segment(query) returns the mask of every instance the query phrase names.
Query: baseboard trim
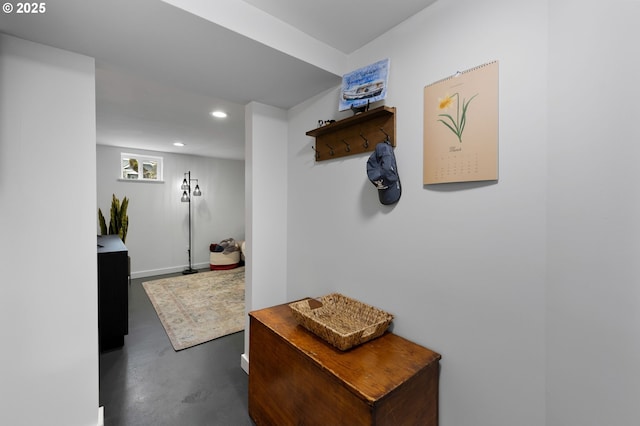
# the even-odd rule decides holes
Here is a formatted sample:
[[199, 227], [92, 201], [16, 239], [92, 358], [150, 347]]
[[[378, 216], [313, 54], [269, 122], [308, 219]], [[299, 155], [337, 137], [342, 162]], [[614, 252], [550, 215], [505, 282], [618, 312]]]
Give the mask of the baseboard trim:
[[98, 421], [97, 426], [104, 426], [104, 406], [100, 406], [99, 408], [98, 417]]
[[[137, 271], [131, 273], [131, 279], [150, 277], [160, 275], [170, 274], [180, 272], [187, 268], [187, 265], [183, 265], [181, 266], [177, 266], [166, 268]], [[209, 268], [211, 265], [207, 262], [204, 263], [194, 264], [193, 263], [192, 268], [197, 269], [202, 269]]]
[[244, 373], [249, 374], [249, 359], [247, 354], [243, 353], [241, 356], [241, 368], [246, 372]]

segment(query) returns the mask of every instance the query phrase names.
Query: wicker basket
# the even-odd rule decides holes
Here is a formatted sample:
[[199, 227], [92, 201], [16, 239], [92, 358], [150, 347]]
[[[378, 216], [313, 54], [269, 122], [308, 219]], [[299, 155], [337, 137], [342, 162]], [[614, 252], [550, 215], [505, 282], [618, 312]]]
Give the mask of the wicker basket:
[[337, 293], [333, 293], [322, 297], [318, 300], [312, 299], [306, 299], [289, 304], [294, 318], [305, 328], [340, 350], [344, 351], [380, 336], [384, 333], [393, 319], [393, 315], [371, 306]]

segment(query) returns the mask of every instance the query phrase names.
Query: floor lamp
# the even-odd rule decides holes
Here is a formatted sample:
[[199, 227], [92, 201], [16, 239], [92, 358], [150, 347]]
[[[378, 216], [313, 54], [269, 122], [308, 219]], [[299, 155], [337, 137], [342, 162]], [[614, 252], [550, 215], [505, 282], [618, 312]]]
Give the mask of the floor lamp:
[[[197, 273], [197, 270], [192, 268], [191, 252], [192, 246], [192, 236], [191, 213], [191, 195], [196, 196], [202, 196], [198, 183], [198, 179], [191, 179], [190, 171], [184, 174], [184, 179], [182, 183], [181, 188], [183, 192], [181, 199], [182, 202], [187, 202], [189, 211], [188, 214], [189, 222], [189, 237], [188, 256], [189, 264], [188, 268], [183, 271], [183, 275]], [[191, 182], [195, 180], [196, 184], [192, 194], [191, 190]]]

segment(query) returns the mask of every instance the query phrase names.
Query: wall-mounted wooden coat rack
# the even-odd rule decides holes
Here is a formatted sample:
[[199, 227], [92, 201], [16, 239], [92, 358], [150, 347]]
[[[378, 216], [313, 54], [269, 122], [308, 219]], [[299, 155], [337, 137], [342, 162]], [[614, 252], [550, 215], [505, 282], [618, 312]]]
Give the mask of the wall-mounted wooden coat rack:
[[313, 147], [316, 161], [321, 161], [373, 151], [377, 143], [388, 140], [392, 146], [396, 147], [396, 130], [395, 107], [382, 106], [306, 132], [306, 135], [316, 137], [316, 143]]

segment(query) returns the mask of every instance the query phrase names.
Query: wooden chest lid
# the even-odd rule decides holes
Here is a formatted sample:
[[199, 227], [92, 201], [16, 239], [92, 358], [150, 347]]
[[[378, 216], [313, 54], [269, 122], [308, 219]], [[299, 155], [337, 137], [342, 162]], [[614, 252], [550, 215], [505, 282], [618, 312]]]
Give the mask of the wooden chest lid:
[[340, 351], [302, 327], [294, 318], [288, 304], [284, 304], [251, 312], [249, 315], [283, 338], [286, 342], [315, 362], [319, 368], [334, 376], [362, 399], [369, 402], [378, 401], [423, 369], [436, 367], [441, 357], [438, 353], [389, 332], [378, 338], [346, 351]]

